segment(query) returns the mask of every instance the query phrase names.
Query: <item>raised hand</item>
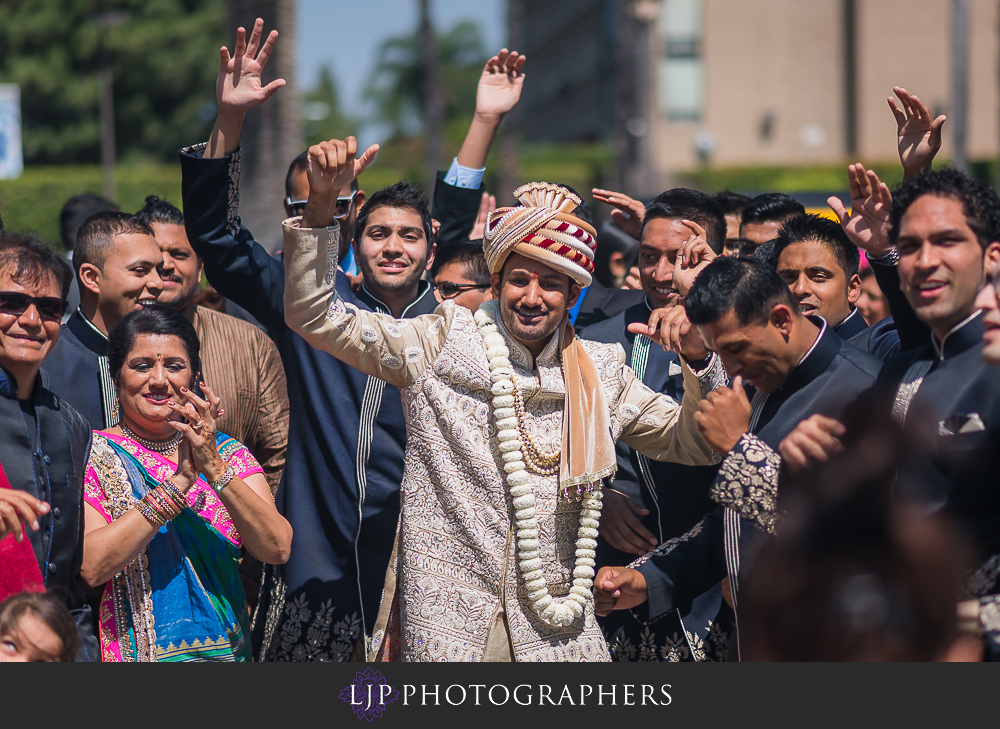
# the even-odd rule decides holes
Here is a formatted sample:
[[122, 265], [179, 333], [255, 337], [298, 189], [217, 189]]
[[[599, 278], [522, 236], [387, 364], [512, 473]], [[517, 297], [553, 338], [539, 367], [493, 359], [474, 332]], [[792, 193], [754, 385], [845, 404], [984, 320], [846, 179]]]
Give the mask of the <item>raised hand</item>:
[[640, 237], [641, 225], [644, 217], [645, 207], [643, 203], [619, 192], [595, 188], [591, 190], [594, 200], [611, 205], [616, 209], [611, 212], [611, 219], [629, 236], [638, 241]]
[[931, 168], [931, 164], [941, 145], [941, 130], [946, 118], [943, 114], [932, 120], [930, 111], [924, 103], [901, 87], [894, 86], [893, 91], [899, 98], [902, 108], [898, 105], [893, 97], [888, 97], [887, 101], [897, 123], [899, 155], [906, 177], [916, 175]]
[[241, 27], [237, 30], [237, 38], [233, 56], [224, 45], [220, 50], [221, 67], [217, 81], [216, 90], [220, 113], [244, 113], [261, 104], [286, 83], [284, 79], [275, 79], [265, 86], [261, 84], [263, 70], [273, 50], [278, 34], [277, 30], [272, 30], [262, 45], [261, 38], [263, 27], [263, 19], [257, 18], [248, 43], [245, 39], [245, 29]]
[[827, 203], [837, 216], [842, 228], [853, 243], [875, 257], [886, 255], [892, 248], [889, 238], [889, 220], [892, 201], [891, 193], [886, 185], [882, 183], [874, 171], [865, 169], [862, 164], [851, 164], [848, 169], [849, 185], [852, 203], [850, 214], [839, 198], [835, 196], [828, 198]]
[[310, 188], [309, 195], [301, 224], [303, 228], [326, 227], [332, 224], [337, 198], [341, 191], [349, 188], [351, 184], [373, 161], [379, 149], [379, 144], [371, 145], [361, 156], [357, 157], [358, 148], [357, 139], [351, 136], [344, 140], [330, 140], [310, 147], [307, 153], [307, 176]]
[[682, 297], [686, 297], [698, 276], [704, 268], [717, 258], [717, 254], [709, 246], [706, 239], [706, 231], [696, 222], [688, 220], [681, 221], [692, 232], [677, 255], [677, 262], [672, 278], [674, 287]]
[[643, 525], [638, 517], [649, 515], [649, 510], [638, 507], [628, 496], [609, 489], [604, 489], [600, 527], [600, 534], [611, 546], [620, 551], [642, 556], [657, 545], [657, 540]]
[[595, 579], [594, 584], [595, 613], [600, 616], [605, 616], [614, 610], [626, 609], [638, 606], [646, 602], [648, 598], [647, 584], [643, 575], [639, 571], [623, 567], [604, 566], [600, 569]]
[[805, 468], [812, 462], [827, 462], [830, 456], [841, 452], [843, 448], [839, 439], [845, 434], [846, 430], [838, 420], [815, 414], [799, 423], [793, 431], [780, 442], [779, 449], [783, 462], [793, 473]]
[[512, 110], [519, 100], [524, 81], [523, 68], [527, 57], [504, 48], [498, 54], [487, 61], [477, 88], [476, 105], [475, 113], [481, 116], [501, 119]]
[[469, 236], [469, 240], [476, 240], [484, 237], [486, 225], [489, 219], [489, 215], [496, 209], [496, 197], [485, 192], [482, 195], [480, 206], [474, 226]]
[[708, 394], [706, 398], [699, 403], [699, 410], [695, 415], [696, 424], [706, 442], [718, 453], [728, 453], [749, 429], [751, 405], [743, 388], [742, 378], [738, 375], [733, 379], [732, 388], [722, 387]]

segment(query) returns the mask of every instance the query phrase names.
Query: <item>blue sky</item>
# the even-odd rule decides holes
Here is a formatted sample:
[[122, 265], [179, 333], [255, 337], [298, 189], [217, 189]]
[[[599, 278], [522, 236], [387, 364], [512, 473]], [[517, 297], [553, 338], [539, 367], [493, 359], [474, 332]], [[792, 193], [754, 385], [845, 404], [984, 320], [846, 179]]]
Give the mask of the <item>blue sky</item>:
[[[417, 26], [418, 0], [297, 0], [298, 75], [300, 87], [304, 90], [314, 87], [322, 66], [330, 63], [340, 92], [343, 110], [352, 115], [359, 115], [365, 110], [361, 98], [365, 83], [375, 65], [379, 45], [387, 38], [411, 32]], [[431, 0], [431, 11], [435, 27], [446, 29], [463, 20], [478, 21], [486, 49], [499, 49], [506, 42], [506, 3], [502, 0]]]

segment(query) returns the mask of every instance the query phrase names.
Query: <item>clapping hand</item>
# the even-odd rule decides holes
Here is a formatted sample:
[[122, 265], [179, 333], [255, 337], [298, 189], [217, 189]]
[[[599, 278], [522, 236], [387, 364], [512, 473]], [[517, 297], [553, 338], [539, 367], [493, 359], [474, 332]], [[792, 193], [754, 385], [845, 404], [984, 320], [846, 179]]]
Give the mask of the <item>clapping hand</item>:
[[900, 160], [907, 177], [919, 174], [931, 168], [931, 164], [941, 145], [941, 130], [946, 118], [943, 114], [932, 120], [930, 111], [924, 103], [901, 87], [895, 85], [892, 90], [899, 98], [902, 109], [891, 96], [886, 99], [896, 120], [898, 129], [898, 147]]
[[837, 216], [842, 228], [854, 244], [876, 257], [889, 253], [892, 247], [889, 241], [889, 220], [892, 201], [891, 193], [886, 185], [882, 183], [874, 171], [865, 169], [861, 164], [849, 165], [848, 173], [852, 207], [850, 214], [839, 198], [835, 196], [828, 198], [828, 204]]
[[263, 19], [257, 18], [249, 42], [245, 41], [245, 28], [239, 27], [233, 56], [224, 45], [220, 50], [221, 66], [217, 82], [216, 90], [220, 113], [233, 112], [244, 114], [251, 109], [261, 104], [286, 83], [284, 79], [275, 79], [265, 86], [261, 83], [263, 70], [273, 50], [279, 32], [272, 30], [261, 46]]
[[487, 61], [477, 88], [476, 105], [475, 113], [480, 116], [501, 119], [512, 110], [519, 100], [525, 77], [523, 70], [526, 58], [515, 51], [510, 52], [505, 48]]

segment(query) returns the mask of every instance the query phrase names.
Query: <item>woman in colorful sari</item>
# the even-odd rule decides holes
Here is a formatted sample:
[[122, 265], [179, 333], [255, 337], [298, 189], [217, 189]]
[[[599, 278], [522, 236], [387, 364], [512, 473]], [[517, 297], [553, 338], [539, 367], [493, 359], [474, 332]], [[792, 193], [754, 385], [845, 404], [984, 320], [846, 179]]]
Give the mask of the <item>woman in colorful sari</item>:
[[118, 393], [119, 424], [95, 433], [85, 481], [85, 526], [82, 577], [90, 587], [104, 586], [98, 619], [103, 661], [247, 661], [251, 660], [248, 606], [237, 568], [241, 545], [264, 563], [279, 564], [287, 561], [292, 537], [291, 526], [277, 511], [260, 466], [242, 444], [215, 430], [220, 401], [208, 385], [200, 382], [201, 396], [195, 392], [199, 366], [199, 343], [194, 328], [181, 313], [157, 304], [130, 313], [109, 333], [108, 365]]

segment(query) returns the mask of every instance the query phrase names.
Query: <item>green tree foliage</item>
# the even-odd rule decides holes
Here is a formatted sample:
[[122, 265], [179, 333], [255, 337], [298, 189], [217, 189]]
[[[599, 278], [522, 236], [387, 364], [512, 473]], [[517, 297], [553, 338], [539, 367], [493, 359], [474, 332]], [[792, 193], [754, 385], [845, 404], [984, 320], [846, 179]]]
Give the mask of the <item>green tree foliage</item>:
[[[374, 102], [377, 120], [390, 124], [396, 136], [412, 136], [421, 132], [423, 121], [422, 95], [424, 84], [419, 31], [408, 35], [387, 39], [380, 47], [378, 61], [364, 98]], [[468, 117], [474, 109], [477, 83], [488, 56], [485, 52], [478, 26], [471, 22], [460, 22], [445, 33], [436, 35], [439, 82], [445, 105], [445, 125], [461, 117]]]
[[[29, 164], [97, 163], [100, 153], [99, 94], [98, 71], [101, 42], [106, 46], [113, 72], [116, 142], [119, 158], [171, 160], [179, 147], [207, 137], [215, 114], [214, 83], [218, 70], [218, 50], [225, 36], [225, 3], [219, 0], [0, 0], [0, 83], [20, 84], [25, 158]], [[101, 30], [94, 21], [97, 12], [124, 12], [124, 21], [117, 27]]]
[[357, 133], [357, 121], [345, 115], [341, 110], [339, 93], [331, 69], [328, 65], [321, 68], [315, 88], [303, 94], [303, 117], [306, 141], [309, 146], [331, 139], [342, 139]]

